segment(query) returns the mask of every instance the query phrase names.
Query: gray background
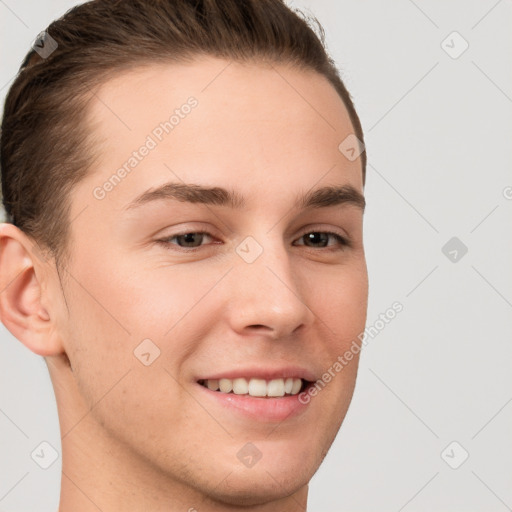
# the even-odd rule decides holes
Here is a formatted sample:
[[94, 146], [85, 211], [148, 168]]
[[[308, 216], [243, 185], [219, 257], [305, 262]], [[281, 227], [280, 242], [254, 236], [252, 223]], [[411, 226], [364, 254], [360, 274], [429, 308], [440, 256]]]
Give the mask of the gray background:
[[[333, 447], [310, 485], [309, 511], [504, 511], [512, 508], [512, 344], [512, 240], [510, 233], [512, 210], [512, 114], [512, 2], [508, 0], [455, 1], [299, 0], [289, 3], [314, 13], [326, 29], [329, 50], [335, 59], [352, 94], [364, 128], [369, 162], [366, 195], [365, 234], [370, 280], [369, 326], [397, 300], [405, 309], [370, 341], [363, 351], [358, 382], [351, 407]], [[0, 324], [0, 511], [56, 511], [59, 497], [61, 458], [44, 471], [29, 456], [43, 440], [60, 450], [60, 438], [53, 392], [44, 360], [28, 351]], [[49, 22], [77, 2], [61, 0], [50, 1], [0, 0], [0, 95], [2, 100], [32, 40]], [[457, 261], [452, 247], [441, 250], [452, 237], [458, 237]], [[464, 43], [455, 31], [469, 43], [468, 49], [456, 58]], [[460, 241], [469, 249], [462, 257]]]

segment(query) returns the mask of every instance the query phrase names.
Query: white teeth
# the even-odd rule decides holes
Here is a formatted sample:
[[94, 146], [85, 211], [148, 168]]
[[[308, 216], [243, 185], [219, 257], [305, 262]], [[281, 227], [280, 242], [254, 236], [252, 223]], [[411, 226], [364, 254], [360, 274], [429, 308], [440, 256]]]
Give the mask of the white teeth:
[[[282, 379], [274, 379], [276, 380], [271, 380], [267, 385], [267, 395], [273, 397], [277, 397], [284, 396], [285, 392], [285, 387], [284, 380]], [[302, 386], [302, 380], [298, 379], [301, 384]]]
[[222, 378], [220, 379], [212, 379], [201, 381], [204, 386], [213, 391], [219, 391], [225, 393], [232, 393], [240, 395], [248, 395], [256, 397], [281, 397], [286, 395], [294, 395], [298, 394], [302, 386], [302, 379], [297, 378], [275, 379], [268, 381], [263, 379], [255, 378], [248, 379], [244, 378], [228, 379]]
[[267, 382], [263, 379], [252, 379], [249, 381], [248, 392], [251, 396], [259, 397], [267, 396]]
[[[233, 385], [231, 380], [229, 379], [220, 379], [219, 382], [219, 387], [221, 392], [228, 393], [232, 391]], [[210, 381], [205, 381], [208, 382]]]
[[248, 385], [246, 379], [242, 378], [238, 378], [233, 380], [233, 393], [238, 394], [247, 394], [248, 392]]
[[291, 393], [293, 395], [297, 394], [300, 390], [302, 384], [300, 380], [301, 379], [294, 379], [292, 388]]

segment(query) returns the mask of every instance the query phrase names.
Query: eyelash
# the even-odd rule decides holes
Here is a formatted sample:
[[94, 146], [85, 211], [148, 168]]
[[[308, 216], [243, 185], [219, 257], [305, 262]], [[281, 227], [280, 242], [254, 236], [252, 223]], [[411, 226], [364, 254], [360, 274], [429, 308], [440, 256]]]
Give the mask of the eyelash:
[[[195, 247], [189, 248], [180, 246], [170, 242], [179, 237], [184, 236], [189, 234], [206, 235], [212, 238], [214, 238], [212, 234], [206, 231], [187, 231], [175, 234], [163, 239], [157, 239], [155, 242], [170, 250], [174, 250], [180, 252], [191, 253], [196, 252], [201, 249], [204, 245], [200, 245], [199, 247]], [[309, 234], [324, 234], [332, 236], [339, 242], [339, 246], [336, 249], [330, 246], [317, 248], [329, 252], [341, 250], [351, 245], [348, 239], [338, 233], [331, 231], [306, 231], [298, 238], [300, 239]], [[315, 249], [314, 247], [310, 247], [302, 244], [309, 249]], [[176, 248], [172, 248], [169, 246], [175, 246]]]

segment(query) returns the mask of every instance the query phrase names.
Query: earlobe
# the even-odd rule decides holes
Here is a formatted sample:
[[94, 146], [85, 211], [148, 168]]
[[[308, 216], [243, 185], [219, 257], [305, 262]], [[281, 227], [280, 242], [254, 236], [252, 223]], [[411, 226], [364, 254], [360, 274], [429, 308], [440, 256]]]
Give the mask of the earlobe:
[[41, 302], [42, 294], [41, 278], [43, 275], [42, 262], [38, 260], [31, 248], [35, 244], [29, 237], [13, 224], [3, 223], [0, 227], [0, 320], [12, 334], [34, 353], [44, 356], [53, 355], [64, 352], [55, 331], [50, 314]]

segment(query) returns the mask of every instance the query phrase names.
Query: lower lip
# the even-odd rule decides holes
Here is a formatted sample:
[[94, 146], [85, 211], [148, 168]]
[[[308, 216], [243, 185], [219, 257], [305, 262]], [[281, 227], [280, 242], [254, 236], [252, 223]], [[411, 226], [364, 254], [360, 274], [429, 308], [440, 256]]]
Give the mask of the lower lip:
[[303, 404], [299, 399], [299, 394], [273, 398], [263, 398], [253, 397], [249, 395], [239, 395], [232, 393], [225, 393], [218, 391], [213, 391], [200, 384], [197, 384], [200, 389], [205, 396], [219, 404], [253, 420], [268, 422], [281, 422], [296, 416], [306, 410], [308, 403]]

